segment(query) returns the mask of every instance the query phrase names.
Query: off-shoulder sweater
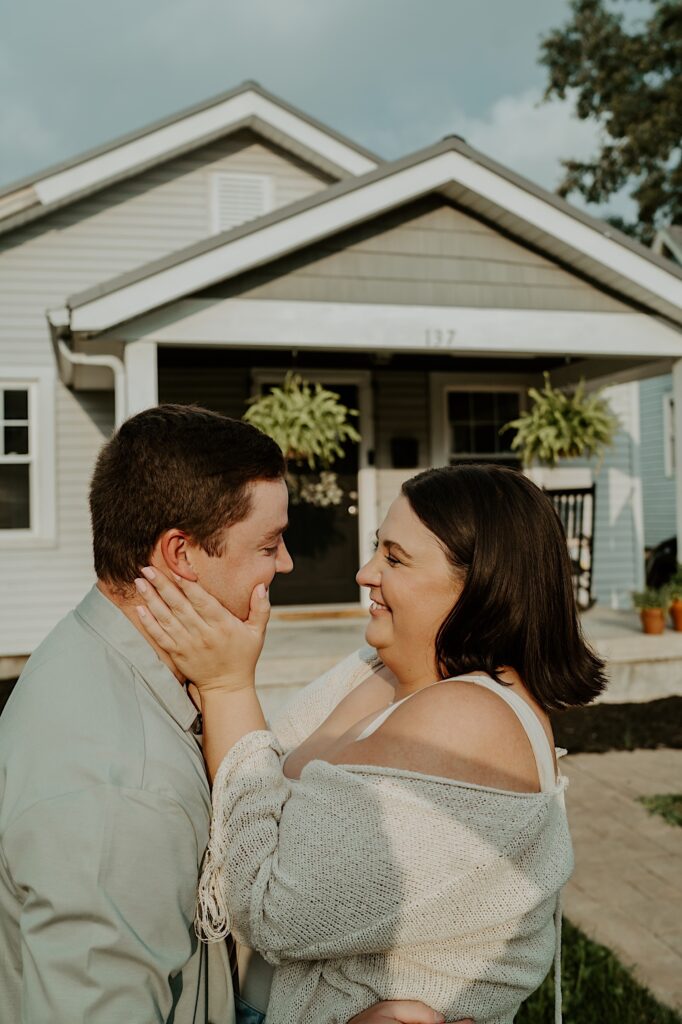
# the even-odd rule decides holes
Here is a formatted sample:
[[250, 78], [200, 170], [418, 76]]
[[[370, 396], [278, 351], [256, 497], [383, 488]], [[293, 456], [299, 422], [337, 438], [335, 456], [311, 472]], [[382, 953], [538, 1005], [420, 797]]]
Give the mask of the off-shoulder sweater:
[[212, 833], [200, 882], [198, 932], [210, 941], [229, 931], [275, 966], [266, 1024], [345, 1024], [352, 1016], [383, 999], [418, 999], [441, 1011], [449, 1021], [471, 1016], [479, 1024], [511, 1024], [521, 1002], [542, 983], [556, 954], [559, 891], [572, 872], [573, 860], [563, 795], [565, 780], [560, 776], [551, 790], [535, 793], [512, 792], [394, 768], [309, 761], [298, 780], [287, 779], [282, 769], [284, 755], [314, 731], [340, 700], [381, 664], [367, 647], [303, 690], [271, 731], [251, 732], [228, 752], [214, 780]]

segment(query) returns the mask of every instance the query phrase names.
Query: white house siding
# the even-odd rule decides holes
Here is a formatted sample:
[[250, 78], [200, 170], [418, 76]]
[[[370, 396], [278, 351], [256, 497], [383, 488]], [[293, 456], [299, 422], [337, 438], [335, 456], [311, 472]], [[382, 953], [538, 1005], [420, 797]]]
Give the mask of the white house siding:
[[[31, 224], [0, 237], [0, 369], [12, 367], [54, 367], [54, 360], [46, 325], [45, 309], [62, 304], [69, 295], [205, 237], [209, 232], [209, 175], [212, 169], [271, 174], [275, 182], [274, 195], [276, 206], [290, 202], [326, 186], [328, 179], [248, 132], [240, 132], [98, 193]], [[47, 548], [4, 544], [0, 534], [0, 656], [28, 654], [67, 609], [73, 605], [92, 581], [87, 495], [88, 482], [96, 454], [112, 423], [110, 392], [74, 394], [57, 382], [56, 421], [57, 459], [57, 544]]]
[[240, 293], [244, 298], [496, 308], [634, 312], [631, 307], [498, 230], [435, 196], [431, 196], [306, 248], [240, 278], [208, 288], [200, 295], [216, 298]]
[[663, 405], [664, 397], [672, 392], [672, 379], [669, 374], [641, 382], [639, 386], [641, 434], [641, 463], [644, 513], [644, 534], [646, 547], [652, 547], [674, 536], [676, 532], [676, 522], [675, 475], [667, 477], [665, 471], [664, 444], [664, 422]]
[[632, 590], [642, 587], [644, 554], [643, 549], [640, 469], [638, 385], [634, 383], [606, 388], [604, 394], [621, 423], [613, 447], [607, 450], [601, 467], [594, 459], [591, 463], [576, 461], [574, 465], [591, 465], [595, 472], [596, 494], [596, 515], [594, 549], [593, 595], [599, 603], [615, 608], [627, 608], [632, 606]]

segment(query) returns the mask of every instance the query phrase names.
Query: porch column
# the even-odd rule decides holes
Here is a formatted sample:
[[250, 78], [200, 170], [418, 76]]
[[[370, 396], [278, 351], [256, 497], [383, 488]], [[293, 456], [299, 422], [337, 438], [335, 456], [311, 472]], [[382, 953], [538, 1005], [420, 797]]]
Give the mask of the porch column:
[[158, 405], [158, 376], [157, 343], [148, 341], [136, 341], [126, 344], [124, 354], [124, 361], [126, 373], [126, 413], [129, 418], [142, 410]]
[[682, 359], [678, 359], [673, 365], [673, 416], [675, 463], [676, 511], [676, 532], [678, 547], [678, 562], [682, 562]]

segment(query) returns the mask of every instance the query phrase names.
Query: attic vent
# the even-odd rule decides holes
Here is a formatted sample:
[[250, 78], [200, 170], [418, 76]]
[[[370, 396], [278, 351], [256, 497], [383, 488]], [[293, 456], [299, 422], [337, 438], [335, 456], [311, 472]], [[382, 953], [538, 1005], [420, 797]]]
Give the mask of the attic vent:
[[266, 175], [244, 174], [229, 172], [216, 172], [211, 177], [211, 226], [214, 233], [228, 230], [237, 225], [262, 215], [272, 209], [272, 179]]

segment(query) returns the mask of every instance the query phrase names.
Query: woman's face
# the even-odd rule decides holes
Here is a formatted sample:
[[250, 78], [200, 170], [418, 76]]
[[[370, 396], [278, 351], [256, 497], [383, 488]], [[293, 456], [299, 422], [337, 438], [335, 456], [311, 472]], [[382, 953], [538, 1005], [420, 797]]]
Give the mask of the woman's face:
[[383, 660], [403, 684], [421, 684], [438, 679], [435, 655], [435, 640], [441, 624], [453, 608], [462, 589], [439, 541], [418, 518], [406, 497], [401, 494], [393, 503], [377, 533], [377, 548], [373, 557], [361, 568], [356, 577], [359, 584], [369, 588], [371, 600], [370, 621], [366, 633], [367, 642], [378, 650]]

